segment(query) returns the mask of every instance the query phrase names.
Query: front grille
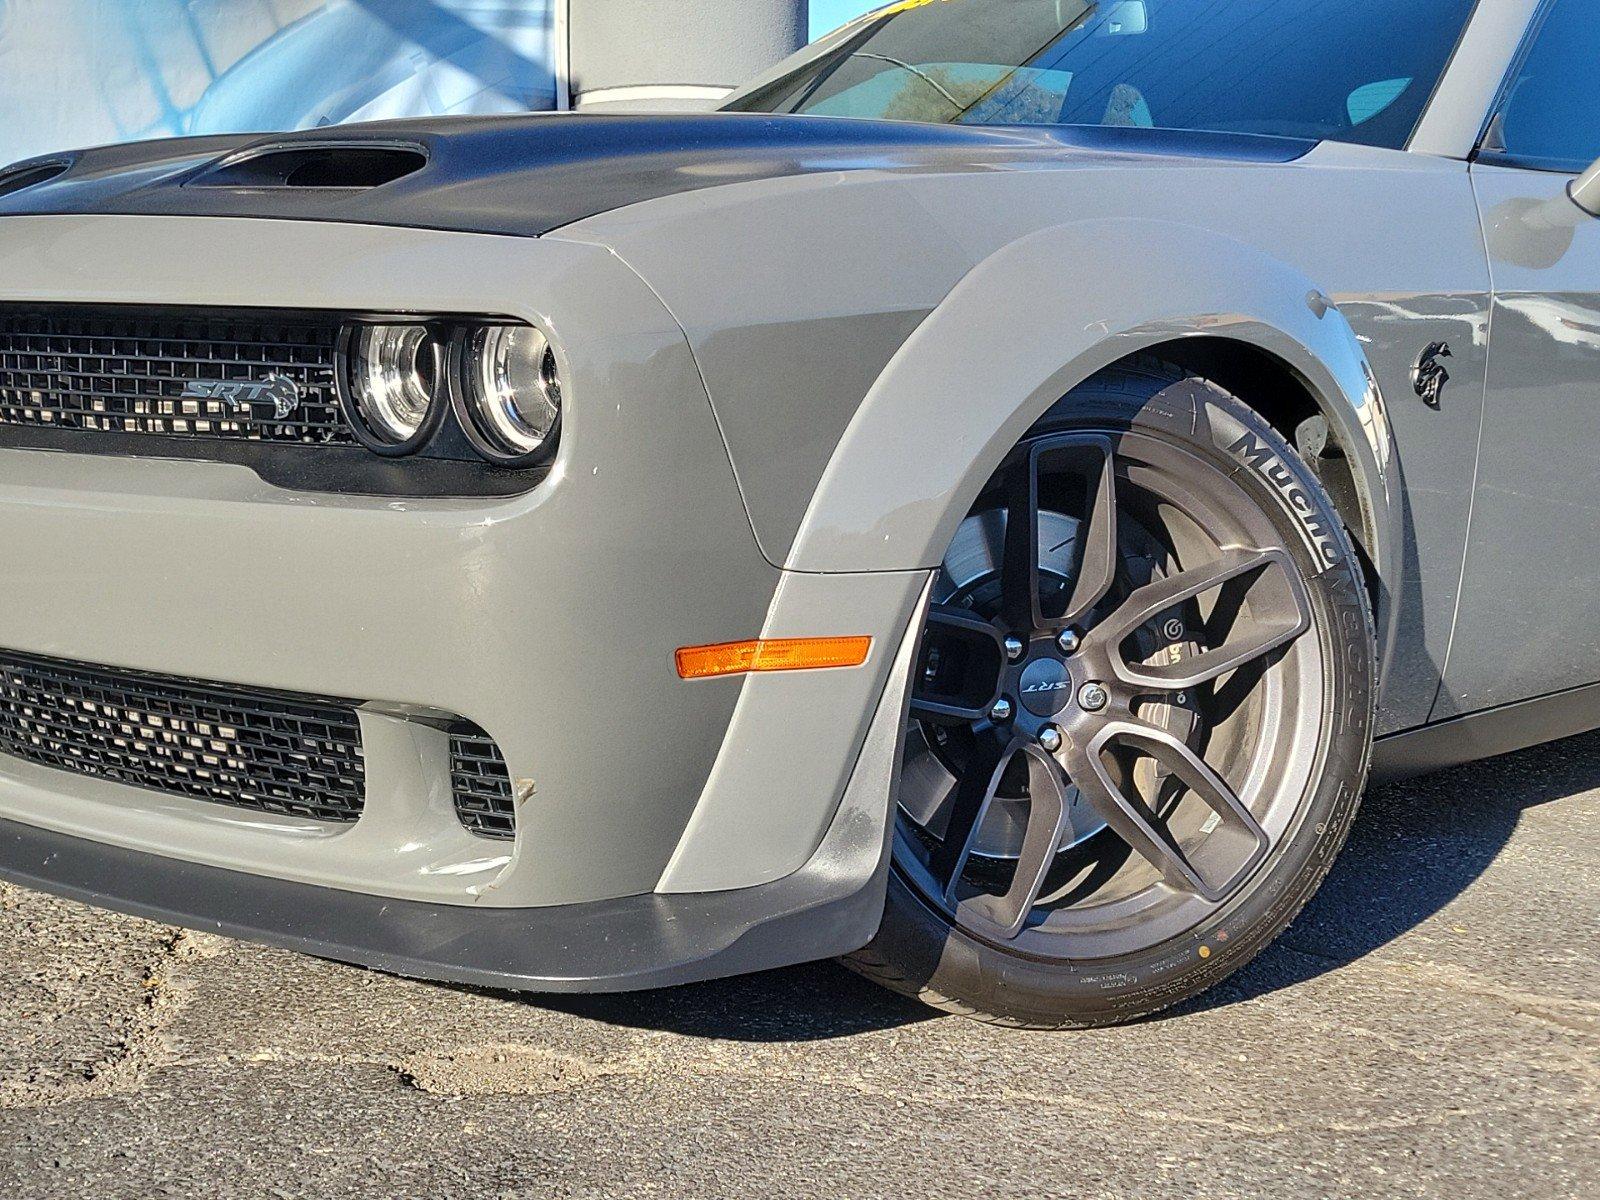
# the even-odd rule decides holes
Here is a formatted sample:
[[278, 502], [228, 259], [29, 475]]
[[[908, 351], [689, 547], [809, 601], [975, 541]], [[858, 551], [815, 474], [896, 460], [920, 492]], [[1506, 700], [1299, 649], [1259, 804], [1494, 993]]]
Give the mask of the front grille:
[[513, 789], [506, 762], [498, 746], [481, 728], [464, 722], [452, 729], [450, 741], [452, 786], [457, 817], [470, 832], [482, 837], [508, 839], [516, 835], [516, 815]]
[[30, 763], [156, 791], [262, 812], [340, 823], [356, 822], [362, 811], [366, 779], [356, 710], [335, 700], [267, 693], [0, 651], [0, 752]]
[[[0, 425], [175, 437], [324, 445], [357, 444], [338, 403], [336, 352], [341, 323], [336, 317], [217, 310], [177, 313], [133, 308], [0, 305]], [[281, 418], [272, 401], [252, 392], [221, 397], [202, 393], [217, 383], [269, 384], [297, 406]]]

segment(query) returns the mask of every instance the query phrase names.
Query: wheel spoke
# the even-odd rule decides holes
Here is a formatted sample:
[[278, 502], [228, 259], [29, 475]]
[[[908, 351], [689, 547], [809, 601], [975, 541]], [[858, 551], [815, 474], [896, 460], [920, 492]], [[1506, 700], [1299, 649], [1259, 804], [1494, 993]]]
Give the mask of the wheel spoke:
[[1062, 627], [1078, 624], [1114, 587], [1117, 562], [1117, 529], [1115, 464], [1111, 442], [1102, 440], [1081, 448], [1080, 456], [1087, 472], [1086, 479], [1092, 479], [1086, 510], [1088, 516], [1078, 538], [1074, 589], [1067, 609], [1057, 623]]
[[[1034, 444], [1006, 473], [1007, 524], [1002, 564], [1002, 613], [1010, 628], [1017, 630], [1051, 631], [1077, 624], [1112, 590], [1117, 563], [1117, 526], [1114, 451], [1109, 438], [1071, 435]], [[1072, 590], [1064, 611], [1050, 616], [1044, 612], [1039, 578], [1039, 481], [1042, 474], [1075, 478], [1082, 484], [1082, 518], [1075, 542], [1071, 570]]]
[[[1270, 838], [1231, 788], [1188, 746], [1160, 729], [1131, 722], [1109, 723], [1084, 750], [1069, 759], [1068, 769], [1085, 800], [1132, 849], [1158, 869], [1169, 882], [1214, 903], [1224, 900], [1235, 892], [1270, 850]], [[1117, 744], [1151, 757], [1216, 814], [1216, 825], [1188, 852], [1142, 799], [1123, 787], [1105, 766], [1104, 751]]]
[[[1214, 562], [1183, 571], [1138, 589], [1092, 634], [1109, 658], [1113, 671], [1127, 684], [1164, 690], [1195, 688], [1292, 643], [1311, 627], [1311, 615], [1303, 581], [1288, 554], [1281, 550], [1229, 549]], [[1220, 593], [1207, 622], [1206, 641], [1214, 643], [1195, 656], [1171, 664], [1139, 665], [1128, 663], [1120, 650], [1124, 640], [1142, 625], [1211, 591]]]
[[1002, 616], [1012, 630], [1025, 631], [1040, 628], [1039, 567], [1036, 455], [1031, 452], [1023, 455], [1006, 473], [1006, 527], [1002, 561], [1001, 590]]
[[1030, 810], [1021, 850], [1010, 887], [1004, 895], [980, 894], [958, 903], [958, 913], [975, 914], [996, 925], [1005, 938], [1014, 938], [1020, 932], [1037, 902], [1069, 823], [1068, 784], [1058, 764], [1038, 746], [1031, 745], [1024, 748], [1029, 772]]
[[1068, 770], [1083, 799], [1132, 850], [1156, 868], [1169, 883], [1193, 891], [1200, 891], [1201, 882], [1180, 849], [1145, 804], [1136, 797], [1127, 796], [1095, 755], [1075, 754], [1068, 759]]
[[996, 627], [967, 610], [943, 605], [930, 606], [912, 699], [912, 714], [937, 724], [956, 725], [985, 720], [999, 694], [1006, 657], [1003, 639]]
[[1023, 744], [1016, 741], [1004, 745], [990, 738], [979, 738], [977, 751], [960, 778], [953, 797], [950, 816], [940, 847], [931, 855], [929, 867], [934, 877], [942, 885], [947, 903], [954, 904], [957, 887], [971, 854], [972, 842], [995, 795], [1006, 769]]

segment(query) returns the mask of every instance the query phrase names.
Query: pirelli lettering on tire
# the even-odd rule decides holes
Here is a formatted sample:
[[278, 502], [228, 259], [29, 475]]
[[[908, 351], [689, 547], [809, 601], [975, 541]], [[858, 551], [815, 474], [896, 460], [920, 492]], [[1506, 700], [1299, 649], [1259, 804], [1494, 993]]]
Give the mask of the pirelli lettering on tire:
[[1307, 543], [1323, 570], [1338, 566], [1342, 560], [1338, 537], [1321, 508], [1306, 490], [1297, 476], [1272, 447], [1248, 431], [1228, 447], [1228, 451], [1246, 463], [1283, 497], [1293, 513], [1306, 537]]

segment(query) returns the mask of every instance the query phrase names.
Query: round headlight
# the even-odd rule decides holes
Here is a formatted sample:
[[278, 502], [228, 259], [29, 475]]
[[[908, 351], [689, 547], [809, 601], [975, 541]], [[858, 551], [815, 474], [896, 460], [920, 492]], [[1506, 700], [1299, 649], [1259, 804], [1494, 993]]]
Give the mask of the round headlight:
[[427, 328], [419, 325], [367, 326], [356, 332], [350, 351], [350, 386], [360, 417], [368, 432], [382, 444], [399, 447], [415, 439], [428, 420], [438, 380], [438, 349]]
[[474, 429], [490, 454], [505, 461], [529, 458], [547, 447], [557, 428], [561, 412], [562, 394], [555, 353], [546, 335], [532, 326], [496, 325], [475, 330], [468, 342], [466, 368], [469, 416]]

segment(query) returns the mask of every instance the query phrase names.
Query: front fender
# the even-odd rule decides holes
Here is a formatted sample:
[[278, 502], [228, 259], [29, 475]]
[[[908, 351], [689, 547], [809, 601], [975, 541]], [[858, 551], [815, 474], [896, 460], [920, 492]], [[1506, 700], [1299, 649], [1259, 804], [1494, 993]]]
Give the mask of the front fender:
[[1365, 519], [1358, 533], [1381, 576], [1398, 560], [1401, 546], [1392, 436], [1376, 379], [1351, 326], [1313, 280], [1254, 247], [1203, 229], [1165, 221], [1117, 219], [1074, 222], [1040, 231], [1007, 245], [969, 273], [902, 346], [861, 403], [826, 467], [786, 562], [789, 570], [832, 573], [935, 567], [978, 494], [1008, 452], [1055, 403], [1098, 370], [1136, 352], [1189, 336], [1224, 337], [1256, 346], [1280, 359], [1305, 380], [1351, 460]]

